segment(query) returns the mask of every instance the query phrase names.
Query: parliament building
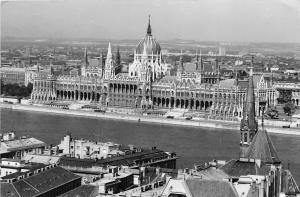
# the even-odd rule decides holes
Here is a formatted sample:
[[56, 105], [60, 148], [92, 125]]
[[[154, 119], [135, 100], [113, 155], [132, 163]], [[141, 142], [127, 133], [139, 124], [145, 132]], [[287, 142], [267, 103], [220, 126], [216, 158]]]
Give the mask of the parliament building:
[[[184, 66], [182, 53], [175, 73], [170, 72], [173, 66], [165, 62], [160, 45], [153, 36], [149, 17], [149, 21], [145, 37], [139, 42], [134, 52], [134, 58], [133, 63], [129, 64], [127, 73], [115, 72], [120, 63], [119, 49], [114, 59], [111, 46], [109, 42], [106, 58], [103, 54], [99, 59], [89, 59], [85, 48], [84, 57], [80, 71], [78, 75], [66, 75], [56, 76], [51, 72], [48, 76], [38, 74], [34, 81], [31, 97], [32, 104], [67, 103], [84, 103], [102, 108], [109, 107], [116, 108], [145, 109], [173, 109], [178, 108], [185, 109], [192, 112], [205, 112], [209, 114], [209, 118], [227, 120], [236, 120], [242, 117], [243, 107], [246, 100], [247, 88], [248, 80], [230, 79], [220, 80], [220, 69], [217, 58], [209, 70], [203, 65], [202, 55], [196, 54], [195, 67], [194, 71], [187, 71]], [[270, 81], [266, 80], [263, 74], [254, 76], [254, 91], [257, 102], [256, 106], [256, 115], [260, 114], [261, 104], [267, 107], [276, 104], [277, 98], [275, 89]]]

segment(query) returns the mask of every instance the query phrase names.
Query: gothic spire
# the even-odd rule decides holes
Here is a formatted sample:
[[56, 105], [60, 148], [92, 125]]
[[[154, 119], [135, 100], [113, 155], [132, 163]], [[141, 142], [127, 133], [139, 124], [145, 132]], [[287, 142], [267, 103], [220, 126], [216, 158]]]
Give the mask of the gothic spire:
[[257, 131], [257, 126], [258, 128], [257, 122], [255, 118], [255, 97], [254, 92], [253, 75], [253, 58], [251, 64], [250, 68], [248, 84], [247, 96], [246, 105], [246, 117], [242, 117], [245, 118], [247, 117], [247, 126], [249, 131]]
[[202, 52], [200, 49], [200, 71], [201, 73], [204, 69], [203, 68], [203, 61]]
[[105, 64], [105, 55], [103, 51], [101, 53], [102, 66], [106, 65]]
[[111, 45], [109, 41], [107, 56], [107, 59], [111, 59], [112, 58], [112, 54]]
[[148, 24], [147, 31], [147, 35], [152, 35], [152, 31], [151, 27], [150, 20], [151, 15], [149, 15]]
[[54, 75], [54, 71], [53, 67], [52, 60], [50, 60], [50, 75]]
[[100, 51], [99, 56], [99, 67], [101, 67], [102, 69], [103, 63], [103, 58], [104, 60], [103, 52]]
[[237, 69], [233, 70], [235, 71], [235, 78], [234, 85], [237, 86], [238, 84], [238, 73]]
[[37, 72], [41, 71], [40, 70], [40, 65], [38, 60], [37, 62]]
[[217, 81], [219, 84], [220, 78], [220, 67], [219, 62], [217, 56], [216, 54], [216, 56], [215, 59], [216, 57], [215, 61], [216, 65], [217, 77]]
[[244, 102], [243, 113], [243, 117], [241, 121], [241, 129], [240, 127], [241, 133], [241, 157], [249, 157], [247, 156], [248, 146], [254, 141], [254, 137], [258, 131], [258, 126], [255, 115], [255, 97], [254, 93], [253, 74], [253, 58], [252, 60], [249, 75], [248, 86], [247, 90], [246, 101]]
[[198, 49], [196, 51], [196, 72], [199, 68], [199, 62]]
[[85, 48], [84, 55], [84, 63], [86, 67], [89, 63], [88, 61], [87, 48]]
[[179, 68], [181, 71], [182, 74], [184, 70], [183, 61], [183, 54], [181, 49], [181, 52], [179, 62]]
[[119, 49], [119, 47], [117, 47], [116, 58], [116, 64], [118, 67], [121, 63], [121, 59]]

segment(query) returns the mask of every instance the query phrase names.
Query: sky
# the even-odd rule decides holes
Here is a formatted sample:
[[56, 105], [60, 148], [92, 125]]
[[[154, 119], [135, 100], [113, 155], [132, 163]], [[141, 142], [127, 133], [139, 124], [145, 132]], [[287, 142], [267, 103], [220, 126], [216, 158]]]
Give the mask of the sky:
[[151, 23], [154, 37], [158, 40], [182, 39], [186, 40], [232, 42], [295, 42], [300, 43], [300, 0], [46, 0], [32, 1], [25, 0], [21, 1], [1, 1], [1, 36], [8, 36], [42, 38], [84, 38], [107, 39], [139, 39], [145, 36], [148, 19], [148, 15], [151, 14]]

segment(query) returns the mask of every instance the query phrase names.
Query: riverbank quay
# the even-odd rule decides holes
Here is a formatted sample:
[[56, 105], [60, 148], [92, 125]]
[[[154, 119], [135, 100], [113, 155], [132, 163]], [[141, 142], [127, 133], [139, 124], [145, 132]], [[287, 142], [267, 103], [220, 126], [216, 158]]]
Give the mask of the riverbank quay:
[[[148, 123], [172, 125], [188, 127], [214, 128], [220, 130], [232, 130], [239, 131], [240, 126], [239, 122], [235, 122], [215, 120], [200, 118], [196, 120], [173, 119], [169, 119], [164, 117], [153, 117], [140, 115], [120, 114], [107, 112], [105, 113], [81, 110], [76, 110], [55, 108], [44, 106], [27, 105], [17, 104], [12, 104], [0, 103], [0, 108], [5, 108], [13, 110], [27, 111], [41, 113], [55, 114], [73, 116], [89, 117], [91, 118], [108, 119], [126, 121], [141, 123]], [[283, 128], [267, 121], [265, 121], [265, 127], [269, 133], [277, 134], [290, 135], [295, 135], [300, 136], [300, 128]]]

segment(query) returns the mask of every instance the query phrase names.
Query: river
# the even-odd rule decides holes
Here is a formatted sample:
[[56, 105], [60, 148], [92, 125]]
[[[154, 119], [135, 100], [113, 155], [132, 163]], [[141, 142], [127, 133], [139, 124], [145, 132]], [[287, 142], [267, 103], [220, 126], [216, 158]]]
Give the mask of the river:
[[[191, 167], [195, 164], [200, 164], [215, 159], [225, 159], [238, 158], [239, 154], [239, 131], [202, 128], [185, 127], [164, 125], [143, 123], [139, 123], [81, 117], [47, 114], [36, 112], [15, 111], [1, 108], [0, 127], [2, 132], [10, 130], [15, 130], [18, 136], [27, 135], [35, 137], [44, 141], [49, 144], [58, 144], [63, 137], [69, 132], [76, 138], [81, 138], [105, 141], [112, 141], [117, 143], [148, 147], [155, 146], [166, 151], [175, 151], [179, 157], [177, 164], [178, 168]], [[300, 183], [300, 136], [286, 135], [270, 134], [279, 156], [285, 166], [289, 166], [297, 182]]]

